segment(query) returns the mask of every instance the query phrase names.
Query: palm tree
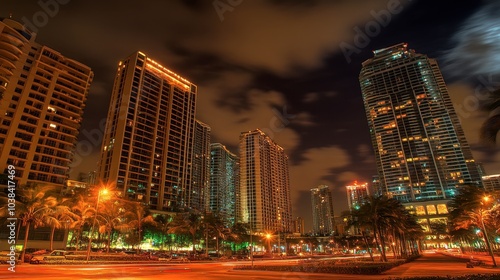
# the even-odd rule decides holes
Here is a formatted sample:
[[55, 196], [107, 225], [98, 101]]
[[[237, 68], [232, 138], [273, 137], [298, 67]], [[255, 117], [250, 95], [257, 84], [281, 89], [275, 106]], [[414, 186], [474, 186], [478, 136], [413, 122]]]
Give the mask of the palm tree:
[[129, 201], [124, 204], [124, 208], [125, 212], [124, 211], [125, 222], [118, 226], [117, 225], [117, 229], [128, 231], [135, 229], [137, 230], [138, 239], [139, 245], [137, 249], [139, 251], [141, 246], [142, 240], [142, 233], [144, 224], [156, 225], [154, 218], [149, 214], [140, 202], [135, 202]]
[[472, 245], [476, 240], [477, 242], [477, 235], [472, 228], [468, 229], [460, 228], [454, 228], [454, 227], [450, 229], [450, 237], [454, 240], [460, 244], [460, 247], [463, 252], [470, 251], [471, 251]]
[[120, 226], [125, 220], [125, 215], [126, 211], [123, 207], [123, 204], [118, 201], [113, 201], [109, 200], [107, 203], [102, 203], [100, 209], [98, 210], [98, 214], [97, 218], [99, 222], [99, 227], [98, 229], [99, 233], [103, 233], [107, 235], [106, 250], [108, 253], [110, 249], [112, 231]]
[[50, 250], [53, 251], [53, 242], [54, 238], [55, 230], [65, 227], [69, 227], [71, 222], [75, 221], [75, 215], [71, 211], [70, 207], [66, 205], [62, 205], [68, 200], [57, 201], [59, 205], [56, 205], [50, 209], [46, 214], [44, 218], [44, 224], [51, 227], [50, 244]]
[[[210, 235], [216, 238], [216, 250], [219, 254], [219, 238], [221, 238], [226, 241], [228, 238], [235, 237], [232, 233], [231, 229], [225, 226], [224, 220], [218, 215], [214, 215], [213, 213], [206, 213], [203, 217], [203, 229], [206, 235], [207, 242]], [[208, 255], [208, 241], [206, 247], [206, 252]]]
[[[43, 217], [49, 212], [51, 208], [58, 204], [55, 196], [52, 196], [55, 190], [55, 186], [44, 186], [36, 185], [34, 186], [23, 186], [18, 188], [18, 194], [19, 200], [16, 201], [16, 211], [17, 217], [25, 228], [25, 232], [23, 249], [21, 255], [21, 260], [24, 260], [26, 250], [28, 246], [28, 238], [31, 225], [32, 226], [37, 227], [43, 225]], [[3, 204], [7, 206], [7, 203]]]
[[237, 245], [239, 245], [243, 242], [248, 242], [250, 241], [249, 230], [249, 224], [247, 223], [235, 223], [230, 227], [231, 233], [231, 234], [228, 238], [228, 240], [232, 241], [233, 246], [232, 249], [233, 252], [236, 251]]
[[[88, 223], [89, 219], [93, 216], [94, 210], [90, 205], [90, 204], [84, 196], [79, 195], [71, 208], [71, 212], [73, 213], [73, 219], [70, 224], [69, 228], [73, 229], [73, 233], [72, 240], [76, 235], [75, 251], [79, 250], [80, 242], [84, 226]], [[89, 231], [89, 235], [91, 234]]]
[[167, 232], [171, 225], [172, 218], [170, 215], [166, 214], [161, 214], [163, 215], [156, 215], [154, 216], [155, 226], [149, 228], [149, 230], [157, 233], [160, 237], [161, 250], [163, 250], [165, 243], [169, 240], [165, 237], [169, 237]]
[[469, 186], [464, 188], [463, 188], [450, 204], [454, 209], [450, 214], [451, 220], [455, 229], [466, 229], [479, 228], [484, 238], [484, 242], [492, 258], [493, 265], [496, 266], [496, 261], [488, 237], [488, 232], [491, 232], [491, 225], [495, 223], [491, 221], [494, 216], [492, 214], [495, 208], [488, 208], [485, 205], [489, 197], [480, 188], [473, 186]]
[[[381, 257], [384, 262], [387, 262], [386, 252], [385, 249], [386, 239], [390, 238], [401, 247], [403, 244], [405, 249], [406, 247], [404, 235], [410, 228], [410, 225], [415, 226], [416, 222], [415, 220], [413, 224], [414, 217], [409, 214], [398, 200], [384, 196], [369, 196], [361, 207], [352, 211], [353, 220], [365, 229], [370, 229], [374, 236], [377, 245], [380, 249]], [[392, 248], [395, 252], [395, 247]]]
[[360, 219], [359, 215], [362, 213], [355, 211], [353, 216], [350, 211], [343, 211], [342, 215], [341, 216], [343, 219], [347, 221], [347, 226], [348, 228], [353, 227], [358, 228], [361, 233], [366, 247], [372, 261], [375, 262], [371, 248], [371, 247], [368, 241], [368, 237], [370, 234], [370, 228], [372, 228], [372, 224], [366, 219]]
[[172, 222], [172, 226], [170, 228], [166, 233], [173, 234], [189, 234], [192, 240], [193, 254], [196, 250], [195, 249], [196, 239], [196, 235], [201, 227], [203, 222], [201, 218], [201, 214], [197, 212], [187, 212], [183, 213], [178, 213], [174, 218]]
[[399, 254], [401, 256], [407, 257], [410, 253], [411, 250], [414, 255], [414, 247], [418, 247], [417, 242], [419, 240], [424, 236], [423, 228], [418, 224], [415, 216], [411, 214], [404, 208], [402, 204], [398, 203], [400, 205], [394, 205], [397, 206], [393, 209], [395, 217], [400, 222], [394, 223], [395, 219], [391, 219], [391, 223], [392, 235], [395, 245], [393, 245], [395, 255], [397, 255], [396, 248], [398, 248]]

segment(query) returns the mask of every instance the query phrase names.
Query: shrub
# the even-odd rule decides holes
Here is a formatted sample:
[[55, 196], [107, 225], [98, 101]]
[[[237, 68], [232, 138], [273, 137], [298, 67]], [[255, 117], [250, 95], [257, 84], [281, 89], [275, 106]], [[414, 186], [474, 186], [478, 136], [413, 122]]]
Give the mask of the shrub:
[[371, 275], [377, 275], [387, 270], [418, 258], [420, 256], [415, 256], [404, 260], [398, 260], [391, 262], [369, 262], [365, 261], [357, 262], [347, 262], [344, 260], [334, 260], [322, 261], [320, 260], [316, 261], [312, 260], [300, 263], [297, 265], [282, 265], [278, 266], [270, 265], [259, 265], [254, 267], [247, 265], [234, 267], [234, 269], [246, 270], [257, 269], [255, 270], [278, 271], [296, 272], [319, 273], [348, 274]]

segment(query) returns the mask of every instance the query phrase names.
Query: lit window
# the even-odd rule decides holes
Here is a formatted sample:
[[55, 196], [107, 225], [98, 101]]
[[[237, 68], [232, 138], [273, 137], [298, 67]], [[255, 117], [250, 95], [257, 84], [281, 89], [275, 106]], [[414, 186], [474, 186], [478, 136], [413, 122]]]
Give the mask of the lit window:
[[435, 205], [428, 205], [426, 206], [428, 215], [433, 215], [437, 214], [436, 208]]
[[416, 209], [416, 214], [419, 215], [425, 215], [425, 210], [424, 206], [417, 206], [415, 207]]
[[448, 214], [448, 210], [446, 204], [438, 204], [437, 207], [438, 213], [441, 214]]

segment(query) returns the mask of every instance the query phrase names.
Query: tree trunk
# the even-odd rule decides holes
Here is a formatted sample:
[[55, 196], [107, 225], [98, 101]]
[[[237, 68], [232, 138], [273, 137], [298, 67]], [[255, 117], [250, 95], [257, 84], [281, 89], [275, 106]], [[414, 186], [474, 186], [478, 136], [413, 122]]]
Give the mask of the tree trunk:
[[106, 253], [109, 253], [110, 248], [111, 236], [111, 230], [109, 231], [108, 232], [107, 244]]
[[76, 240], [75, 247], [75, 251], [78, 251], [79, 250], [80, 240], [82, 232], [82, 229], [78, 229], [80, 230], [77, 230]]
[[208, 258], [208, 252], [209, 248], [208, 245], [209, 247], [208, 240], [208, 229], [205, 233], [206, 244], [205, 247], [205, 253]]
[[137, 251], [139, 254], [140, 248], [141, 250], [142, 240], [141, 234], [142, 228], [141, 221], [139, 219], [138, 230], [138, 241], [139, 239], [138, 244], [139, 242], [138, 246]]
[[51, 228], [50, 241], [50, 251], [54, 250], [53, 249], [54, 238], [55, 230], [56, 228], [54, 224]]
[[378, 235], [380, 239], [381, 256], [383, 261], [386, 262], [388, 262], [386, 255], [385, 246], [385, 241], [383, 236], [381, 232], [381, 230], [377, 224], [376, 226], [376, 230], [378, 231]]
[[192, 234], [193, 248], [192, 247], [193, 251], [193, 255], [196, 251], [195, 250], [195, 234]]
[[373, 252], [371, 251], [371, 247], [370, 247], [366, 236], [364, 231], [362, 231], [362, 233], [363, 239], [365, 243], [371, 259], [373, 263], [374, 262], [375, 262], [373, 255]]
[[27, 222], [26, 224], [26, 228], [24, 240], [23, 248], [21, 256], [21, 261], [24, 262], [25, 254], [27, 248], [29, 232], [30, 227], [31, 223], [32, 222]]
[[19, 233], [22, 226], [22, 223], [18, 223], [16, 235], [16, 239], [19, 239]]

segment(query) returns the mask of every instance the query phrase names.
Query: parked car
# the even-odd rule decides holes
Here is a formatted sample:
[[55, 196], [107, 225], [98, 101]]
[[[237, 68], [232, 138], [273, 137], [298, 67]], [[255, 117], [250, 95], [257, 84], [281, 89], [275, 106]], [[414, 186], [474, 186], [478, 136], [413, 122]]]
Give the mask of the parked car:
[[250, 256], [245, 254], [246, 255], [242, 255], [241, 254], [237, 255], [232, 255], [231, 258], [233, 260], [243, 261], [250, 260]]
[[28, 248], [27, 250], [26, 248], [24, 260], [25, 263], [29, 263], [34, 255], [38, 255], [47, 254], [49, 253], [49, 251], [45, 249], [33, 248]]
[[159, 256], [158, 260], [162, 261], [175, 262], [190, 262], [190, 261], [187, 255], [183, 254], [174, 253], [171, 255], [163, 255]]
[[71, 252], [62, 250], [55, 250], [47, 254], [43, 254], [37, 255], [34, 254], [30, 261], [30, 263], [35, 264], [45, 263], [47, 262], [59, 260], [66, 260], [69, 256], [73, 256], [75, 252]]
[[[9, 251], [1, 251], [0, 254], [0, 264], [5, 264], [9, 262], [7, 261], [11, 261], [11, 255], [10, 257], [11, 252]], [[19, 263], [20, 261], [20, 256], [19, 252], [15, 252], [13, 256], [12, 256], [16, 263]]]

